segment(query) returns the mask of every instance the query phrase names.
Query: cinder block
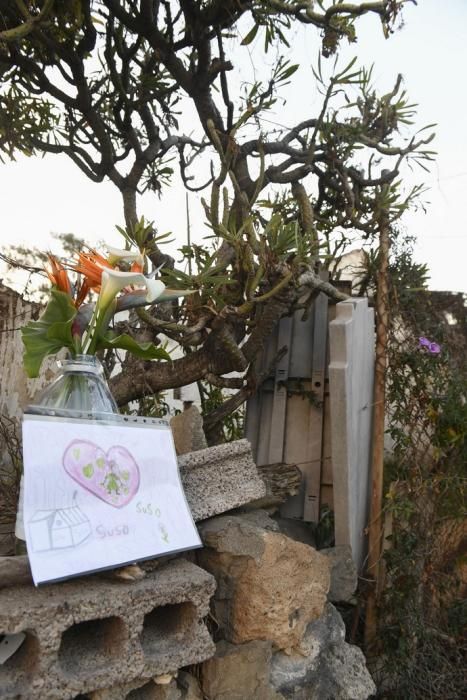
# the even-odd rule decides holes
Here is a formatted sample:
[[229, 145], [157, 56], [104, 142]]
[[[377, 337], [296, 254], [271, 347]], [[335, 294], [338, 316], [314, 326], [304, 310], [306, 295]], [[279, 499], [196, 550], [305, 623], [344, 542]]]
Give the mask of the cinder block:
[[193, 517], [197, 521], [205, 519], [243, 505], [260, 498], [266, 496], [266, 486], [259, 474], [252, 456], [250, 443], [244, 439], [189, 453], [178, 457], [181, 476], [187, 498]]
[[0, 633], [26, 632], [26, 639], [22, 646], [0, 669], [0, 698], [14, 698], [18, 700], [69, 700], [86, 697], [102, 689], [126, 685], [131, 692], [137, 679], [140, 688], [153, 677], [174, 672], [180, 667], [200, 662], [213, 655], [215, 648], [203, 619], [208, 613], [210, 599], [215, 589], [215, 579], [197, 566], [182, 559], [177, 559], [154, 571], [141, 580], [127, 583], [90, 577], [37, 589], [29, 585], [0, 590]]

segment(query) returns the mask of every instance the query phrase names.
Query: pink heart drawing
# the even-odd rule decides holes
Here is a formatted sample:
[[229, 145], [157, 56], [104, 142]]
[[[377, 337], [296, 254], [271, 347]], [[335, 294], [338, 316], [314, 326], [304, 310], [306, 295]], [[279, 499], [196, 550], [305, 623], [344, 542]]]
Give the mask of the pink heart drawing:
[[107, 453], [96, 444], [83, 440], [74, 440], [66, 449], [63, 458], [63, 465], [65, 470], [74, 481], [106, 503], [115, 507], [120, 508], [128, 504], [138, 491], [140, 480], [139, 468], [131, 453], [123, 446], [112, 446]]

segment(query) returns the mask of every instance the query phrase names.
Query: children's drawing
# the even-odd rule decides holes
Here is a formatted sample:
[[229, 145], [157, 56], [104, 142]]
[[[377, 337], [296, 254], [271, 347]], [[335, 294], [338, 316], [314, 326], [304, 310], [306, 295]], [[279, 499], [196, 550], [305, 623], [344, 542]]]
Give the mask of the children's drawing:
[[28, 522], [30, 541], [34, 552], [40, 552], [75, 547], [87, 540], [91, 534], [92, 530], [90, 521], [77, 504], [75, 491], [73, 499], [73, 505], [69, 507], [52, 509], [37, 510]]
[[169, 543], [169, 538], [168, 533], [163, 523], [159, 523], [158, 526], [159, 531], [161, 535], [163, 541], [167, 544]]
[[106, 503], [118, 508], [124, 507], [131, 501], [138, 491], [140, 480], [140, 474], [138, 466], [132, 455], [124, 446], [112, 446], [107, 453], [97, 445], [91, 442], [83, 440], [73, 440], [66, 449], [63, 456], [63, 465], [66, 472], [82, 487]]

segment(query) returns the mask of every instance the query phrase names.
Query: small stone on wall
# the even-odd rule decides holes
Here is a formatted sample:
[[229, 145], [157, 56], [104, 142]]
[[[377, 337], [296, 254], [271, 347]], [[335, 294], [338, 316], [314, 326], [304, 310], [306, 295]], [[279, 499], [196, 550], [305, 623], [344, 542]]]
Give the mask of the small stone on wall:
[[182, 455], [191, 452], [193, 452], [207, 448], [207, 443], [203, 428], [203, 419], [197, 407], [193, 405], [181, 413], [171, 418], [170, 423], [177, 455]]
[[256, 700], [279, 700], [282, 696], [269, 686], [269, 679], [271, 652], [271, 643], [266, 641], [254, 641], [239, 645], [234, 645], [222, 640], [217, 645], [216, 655], [203, 664], [202, 681], [203, 692], [209, 700], [245, 700], [249, 698]]
[[356, 565], [352, 557], [352, 551], [350, 545], [339, 545], [334, 547], [320, 550], [322, 554], [328, 557], [331, 565], [331, 583], [328, 597], [331, 602], [342, 602], [349, 601], [353, 596], [357, 587], [358, 580], [357, 569]]

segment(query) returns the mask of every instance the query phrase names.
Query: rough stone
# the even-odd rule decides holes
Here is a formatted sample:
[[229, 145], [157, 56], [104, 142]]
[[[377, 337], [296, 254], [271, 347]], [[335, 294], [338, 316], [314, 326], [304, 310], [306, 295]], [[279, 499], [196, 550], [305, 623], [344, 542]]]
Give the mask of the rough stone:
[[265, 485], [259, 474], [252, 457], [250, 443], [243, 439], [190, 453], [179, 457], [178, 461], [180, 472], [186, 495], [193, 517], [197, 521], [202, 520], [233, 509], [265, 496], [266, 490]]
[[194, 404], [181, 413], [171, 418], [170, 423], [177, 456], [207, 448], [207, 443], [203, 428], [203, 420], [199, 410]]
[[299, 520], [275, 516], [274, 519], [278, 526], [279, 531], [294, 540], [301, 542], [310, 546], [315, 547], [316, 543], [313, 531], [309, 523]]
[[316, 700], [366, 700], [376, 694], [376, 687], [366, 666], [366, 661], [363, 653], [359, 647], [345, 643], [326, 649], [322, 658], [321, 672], [322, 676], [319, 695], [316, 695]]
[[32, 582], [32, 577], [30, 569], [28, 557], [24, 555], [22, 556], [0, 556], [0, 589], [12, 586], [26, 584]]
[[[15, 537], [14, 535], [15, 523], [12, 517], [7, 519], [10, 521], [4, 524], [0, 523], [0, 557], [5, 556], [13, 556], [15, 549]], [[3, 509], [3, 505], [0, 501], [0, 509]], [[0, 469], [3, 465], [1, 463], [1, 455], [0, 458]], [[2, 488], [1, 483], [0, 485], [0, 491]]]
[[202, 669], [202, 688], [205, 695], [210, 700], [245, 700], [249, 698], [257, 700], [272, 700], [279, 697], [269, 684], [269, 672], [271, 656], [271, 643], [266, 641], [254, 641], [239, 645], [234, 645], [225, 641], [221, 641], [217, 644], [216, 655], [204, 663]]
[[[126, 583], [91, 577], [36, 589], [28, 585], [0, 590], [0, 633], [26, 632], [26, 639], [22, 646], [0, 669], [0, 697], [14, 696], [18, 700], [65, 700], [111, 688], [117, 679], [128, 690], [136, 679], [141, 687], [160, 674], [173, 673], [180, 667], [205, 660], [214, 653], [214, 646], [203, 620], [209, 610], [209, 602], [215, 587], [215, 581], [209, 574], [193, 564], [178, 558], [140, 580]], [[114, 700], [118, 698], [116, 691], [110, 697]]]
[[182, 700], [203, 700], [203, 694], [198, 680], [191, 674], [185, 671], [180, 671], [177, 677], [177, 682], [182, 694]]
[[278, 532], [260, 527], [243, 515], [233, 515], [215, 518], [203, 523], [200, 529], [206, 548], [198, 552], [200, 565], [212, 573], [218, 581], [218, 588], [214, 600], [215, 615], [227, 640], [236, 644], [255, 640], [271, 640], [275, 647], [281, 649], [291, 649], [299, 645], [309, 622], [319, 617], [323, 611], [329, 586], [329, 561], [311, 547], [290, 539]]
[[335, 608], [328, 602], [324, 615], [309, 625], [299, 650], [289, 655], [279, 651], [272, 657], [270, 681], [272, 686], [286, 698], [293, 700], [366, 700], [376, 692], [376, 688], [366, 667], [364, 655], [359, 648], [345, 642], [345, 627], [341, 617]]
[[267, 511], [263, 509], [248, 510], [239, 509], [239, 511], [231, 514], [234, 515], [241, 514], [242, 520], [262, 529], [278, 532], [281, 531], [276, 521], [270, 517]]
[[334, 547], [320, 550], [320, 553], [328, 557], [331, 564], [331, 583], [328, 597], [331, 602], [342, 602], [349, 601], [353, 596], [357, 587], [358, 581], [357, 568], [352, 557], [352, 551], [350, 545], [341, 545]]
[[318, 670], [320, 655], [327, 646], [343, 643], [345, 633], [345, 626], [337, 610], [332, 605], [327, 604], [323, 615], [315, 621], [309, 624], [299, 648], [292, 655], [281, 652], [274, 654], [271, 669], [271, 682], [274, 687], [288, 691], [300, 687]]

